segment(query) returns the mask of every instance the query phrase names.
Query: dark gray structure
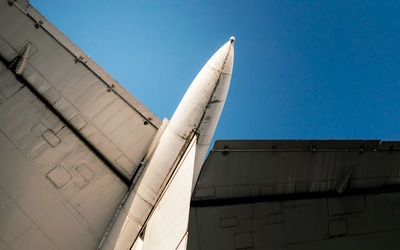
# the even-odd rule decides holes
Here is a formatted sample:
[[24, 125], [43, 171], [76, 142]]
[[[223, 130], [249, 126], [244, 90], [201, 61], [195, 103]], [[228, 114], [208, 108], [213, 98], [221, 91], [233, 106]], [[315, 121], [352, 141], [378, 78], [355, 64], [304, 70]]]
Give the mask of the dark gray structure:
[[190, 213], [188, 249], [194, 250], [217, 249], [263, 249], [286, 250], [321, 249], [400, 249], [400, 223], [400, 142], [394, 142], [374, 140], [257, 140], [228, 140], [216, 142], [205, 163], [193, 194]]

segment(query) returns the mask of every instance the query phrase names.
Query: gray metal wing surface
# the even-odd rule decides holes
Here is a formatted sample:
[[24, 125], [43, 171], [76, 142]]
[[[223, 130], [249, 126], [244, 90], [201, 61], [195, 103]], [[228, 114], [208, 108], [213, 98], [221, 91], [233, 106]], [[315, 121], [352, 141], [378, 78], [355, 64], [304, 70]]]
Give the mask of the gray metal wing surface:
[[14, 1], [0, 0], [0, 206], [0, 249], [93, 249], [97, 247], [146, 152], [161, 123], [159, 119], [92, 60], [26, 1]]
[[301, 250], [312, 249], [398, 249], [400, 230], [400, 143], [391, 141], [365, 140], [222, 140], [216, 142], [203, 167], [192, 197], [189, 224], [188, 249], [194, 250], [231, 249]]

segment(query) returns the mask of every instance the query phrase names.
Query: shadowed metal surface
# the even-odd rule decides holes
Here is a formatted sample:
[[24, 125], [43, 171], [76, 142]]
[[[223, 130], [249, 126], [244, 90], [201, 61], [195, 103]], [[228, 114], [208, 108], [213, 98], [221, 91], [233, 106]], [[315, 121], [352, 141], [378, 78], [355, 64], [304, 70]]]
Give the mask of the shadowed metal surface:
[[216, 142], [204, 165], [192, 197], [189, 230], [188, 249], [356, 249], [376, 249], [383, 246], [387, 249], [397, 249], [398, 245], [397, 240], [400, 230], [400, 142], [382, 142], [378, 140], [254, 140], [228, 140]]

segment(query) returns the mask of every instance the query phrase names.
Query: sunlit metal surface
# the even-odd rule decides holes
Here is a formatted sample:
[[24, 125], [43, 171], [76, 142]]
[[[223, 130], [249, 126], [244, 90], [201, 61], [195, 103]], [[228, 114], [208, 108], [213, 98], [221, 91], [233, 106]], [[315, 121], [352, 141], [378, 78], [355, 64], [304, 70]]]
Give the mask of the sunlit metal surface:
[[[191, 180], [192, 184], [197, 177], [207, 149], [220, 116], [228, 91], [233, 67], [234, 51], [234, 38], [232, 38], [220, 48], [214, 54], [206, 63], [193, 81], [182, 99], [170, 121], [161, 135], [154, 152], [144, 166], [139, 178], [134, 181], [134, 185], [114, 223], [101, 244], [101, 249], [128, 249], [143, 230], [152, 212], [157, 206], [171, 176], [175, 171], [194, 136], [199, 137], [195, 156], [193, 174]], [[184, 202], [189, 203], [190, 199], [185, 200], [177, 200], [174, 202]], [[145, 238], [144, 246], [148, 245]], [[200, 152], [197, 147], [201, 148]]]
[[0, 184], [0, 249], [96, 249], [128, 188], [130, 180], [146, 153], [161, 123], [155, 116], [39, 13], [25, 1], [14, 1], [0, 0]]
[[2, 0], [0, 11], [0, 54], [4, 61], [11, 63], [22, 55], [29, 44], [29, 57], [24, 61], [24, 69], [21, 75], [34, 90], [52, 105], [57, 112], [84, 138], [110, 162], [120, 174], [127, 179], [131, 178], [143, 157], [157, 130], [161, 123], [159, 119], [150, 112], [136, 99], [57, 29], [33, 7], [19, 8], [22, 4], [18, 1], [10, 6], [8, 0]]
[[127, 190], [127, 186], [54, 114], [26, 87], [14, 78], [12, 73], [4, 65], [0, 64], [0, 192], [0, 238], [5, 248], [26, 249], [81, 249], [96, 248], [123, 195]]
[[190, 201], [192, 186], [192, 182], [194, 167], [197, 139], [194, 138], [177, 169], [160, 201], [146, 226], [146, 230], [144, 236], [144, 241], [143, 250], [154, 250], [177, 249], [179, 246], [186, 250], [186, 239], [190, 205]]

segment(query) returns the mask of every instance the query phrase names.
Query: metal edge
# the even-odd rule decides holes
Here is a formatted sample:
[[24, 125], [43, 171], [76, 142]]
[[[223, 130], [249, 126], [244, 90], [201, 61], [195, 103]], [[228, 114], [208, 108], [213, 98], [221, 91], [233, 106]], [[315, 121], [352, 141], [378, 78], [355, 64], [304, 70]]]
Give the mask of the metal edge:
[[59, 30], [35, 8], [32, 5], [28, 4], [26, 9], [18, 5], [15, 1], [13, 4], [22, 12], [32, 20], [38, 28], [42, 28], [48, 34], [70, 53], [107, 86], [112, 91], [118, 96], [134, 110], [142, 116], [146, 120], [157, 129], [161, 126], [161, 120], [155, 115], [143, 104], [110, 75], [75, 44], [64, 34]]

